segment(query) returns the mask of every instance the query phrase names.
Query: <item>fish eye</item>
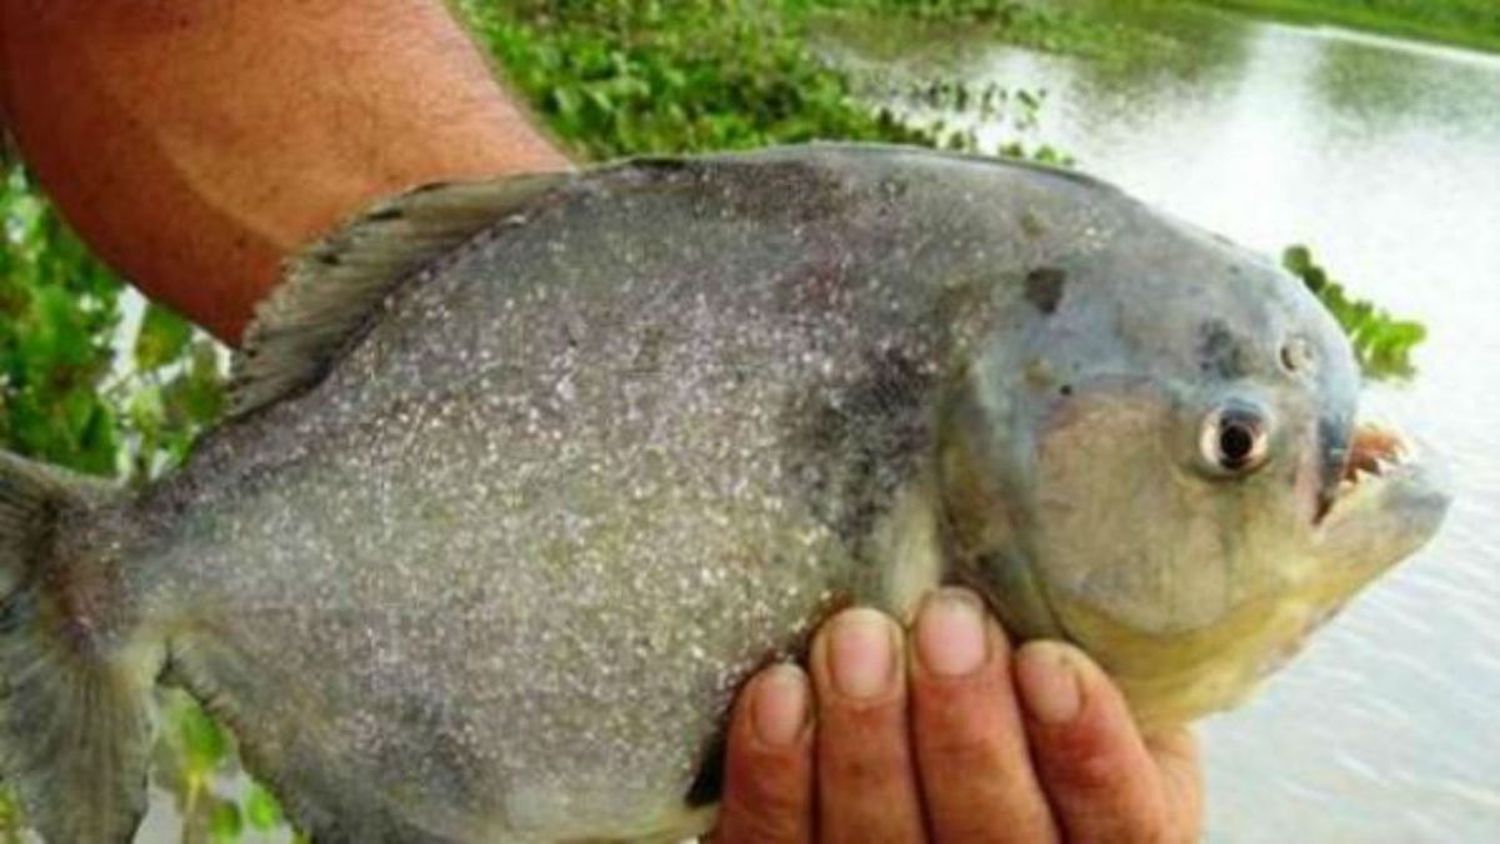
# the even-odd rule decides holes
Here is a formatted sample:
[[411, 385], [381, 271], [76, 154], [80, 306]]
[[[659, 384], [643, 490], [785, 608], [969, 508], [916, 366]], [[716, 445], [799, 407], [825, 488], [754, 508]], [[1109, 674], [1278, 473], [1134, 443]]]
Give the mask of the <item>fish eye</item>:
[[1268, 451], [1269, 437], [1268, 426], [1264, 417], [1254, 409], [1238, 405], [1230, 405], [1210, 413], [1204, 421], [1200, 438], [1200, 453], [1206, 463], [1220, 473], [1244, 474], [1259, 468], [1265, 461]]

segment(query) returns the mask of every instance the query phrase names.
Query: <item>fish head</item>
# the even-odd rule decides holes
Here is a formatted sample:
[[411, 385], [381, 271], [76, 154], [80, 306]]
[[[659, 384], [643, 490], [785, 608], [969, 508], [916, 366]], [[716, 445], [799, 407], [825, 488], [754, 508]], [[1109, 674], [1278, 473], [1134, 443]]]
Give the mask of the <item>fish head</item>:
[[[1023, 320], [1000, 326], [971, 361], [948, 415], [939, 455], [942, 496], [959, 578], [980, 589], [1018, 638], [1057, 637], [1077, 643], [1113, 674], [1142, 724], [1179, 723], [1238, 702], [1362, 587], [1432, 537], [1448, 504], [1435, 469], [1415, 458], [1397, 433], [1355, 422], [1360, 372], [1345, 333], [1302, 282], [1270, 263], [1209, 235], [1172, 224], [1044, 269], [1056, 289]], [[1036, 282], [1033, 268], [1020, 285]]]

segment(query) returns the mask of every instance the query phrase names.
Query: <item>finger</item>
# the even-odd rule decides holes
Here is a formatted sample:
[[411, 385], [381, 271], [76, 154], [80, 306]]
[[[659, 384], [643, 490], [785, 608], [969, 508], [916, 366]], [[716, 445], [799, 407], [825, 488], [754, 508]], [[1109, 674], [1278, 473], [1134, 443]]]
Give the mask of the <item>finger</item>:
[[717, 828], [712, 838], [718, 844], [806, 844], [813, 839], [813, 732], [810, 719], [811, 695], [806, 675], [797, 666], [784, 664], [765, 669], [748, 684], [737, 702], [728, 735], [725, 788]]
[[1057, 838], [1047, 801], [1033, 768], [1011, 678], [1009, 646], [998, 625], [988, 619], [981, 601], [968, 590], [944, 589], [932, 594], [923, 604], [912, 635], [911, 701], [913, 734], [929, 831], [937, 842], [1048, 842]]
[[1170, 822], [1174, 828], [1185, 830], [1184, 840], [1197, 840], [1203, 821], [1203, 779], [1198, 744], [1193, 732], [1183, 725], [1146, 738], [1147, 748], [1161, 773]]
[[1018, 651], [1013, 669], [1025, 708], [1027, 728], [1041, 781], [1069, 842], [1159, 842], [1185, 839], [1166, 802], [1162, 777], [1118, 690], [1100, 668], [1074, 647], [1052, 642], [1032, 642]]
[[905, 687], [900, 630], [892, 620], [870, 609], [854, 609], [840, 614], [819, 633], [812, 650], [812, 670], [817, 699], [816, 764], [819, 813], [819, 840], [827, 844], [853, 842], [919, 842], [925, 837], [907, 726]]

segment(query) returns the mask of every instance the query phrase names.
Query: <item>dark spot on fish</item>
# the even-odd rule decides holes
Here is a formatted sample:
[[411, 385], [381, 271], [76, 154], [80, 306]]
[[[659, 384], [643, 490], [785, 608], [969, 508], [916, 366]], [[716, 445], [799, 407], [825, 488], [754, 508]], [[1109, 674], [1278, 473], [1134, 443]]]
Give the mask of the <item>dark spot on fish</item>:
[[1025, 280], [1025, 291], [1027, 299], [1043, 313], [1049, 315], [1055, 312], [1063, 296], [1066, 275], [1063, 270], [1053, 267], [1040, 267], [1030, 271]]
[[330, 252], [318, 255], [318, 261], [326, 266], [337, 266], [341, 263], [341, 259], [338, 253]]
[[1245, 376], [1250, 370], [1249, 354], [1241, 342], [1223, 321], [1215, 319], [1202, 324], [1199, 331], [1199, 344], [1198, 351], [1200, 370], [1225, 379], [1233, 379]]
[[908, 183], [903, 179], [892, 177], [888, 177], [880, 180], [879, 187], [882, 195], [889, 200], [894, 200], [903, 198], [907, 193], [909, 189]]
[[[637, 349], [627, 371], [636, 375], [654, 375], [661, 370], [663, 357], [668, 339], [666, 329], [659, 325], [650, 325], [642, 332]], [[738, 370], [735, 377], [740, 380]]]
[[1069, 384], [1062, 384], [1059, 389], [1059, 393], [1063, 396], [1071, 396], [1073, 393], [1073, 387]]
[[1046, 227], [1038, 217], [1032, 212], [1028, 210], [1023, 212], [1019, 220], [1023, 232], [1028, 236], [1032, 238], [1038, 238], [1042, 236], [1046, 233]]
[[801, 482], [805, 499], [818, 519], [831, 528], [857, 557], [863, 555], [870, 533], [882, 513], [890, 508], [894, 494], [910, 477], [931, 436], [926, 408], [930, 406], [927, 397], [934, 385], [934, 375], [923, 372], [919, 364], [897, 348], [873, 359], [859, 376], [847, 383], [831, 385], [795, 402], [788, 414], [803, 420], [789, 474]]

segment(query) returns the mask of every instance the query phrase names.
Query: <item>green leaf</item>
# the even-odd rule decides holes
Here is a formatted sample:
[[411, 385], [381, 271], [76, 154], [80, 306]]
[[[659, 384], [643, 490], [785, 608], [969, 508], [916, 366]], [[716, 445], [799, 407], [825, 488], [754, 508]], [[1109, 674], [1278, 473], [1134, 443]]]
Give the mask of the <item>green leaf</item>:
[[279, 827], [283, 821], [282, 809], [273, 796], [258, 784], [253, 784], [250, 789], [245, 801], [245, 814], [251, 826], [257, 830], [268, 831]]
[[228, 741], [221, 728], [198, 706], [185, 706], [179, 714], [179, 731], [192, 768], [203, 771], [213, 770], [228, 753]]
[[1282, 263], [1285, 268], [1302, 279], [1306, 287], [1315, 294], [1344, 330], [1366, 375], [1375, 378], [1412, 375], [1414, 369], [1410, 361], [1410, 352], [1426, 338], [1426, 329], [1418, 322], [1397, 319], [1368, 301], [1349, 298], [1341, 284], [1331, 279], [1324, 268], [1317, 265], [1308, 247], [1298, 244], [1289, 247], [1283, 251]]
[[233, 801], [220, 800], [215, 802], [209, 819], [209, 832], [212, 839], [216, 842], [232, 842], [238, 840], [243, 830], [243, 819], [239, 808]]
[[174, 312], [152, 302], [146, 309], [135, 341], [134, 356], [136, 366], [143, 371], [152, 371], [177, 361], [187, 348], [192, 336], [192, 327], [188, 322]]

